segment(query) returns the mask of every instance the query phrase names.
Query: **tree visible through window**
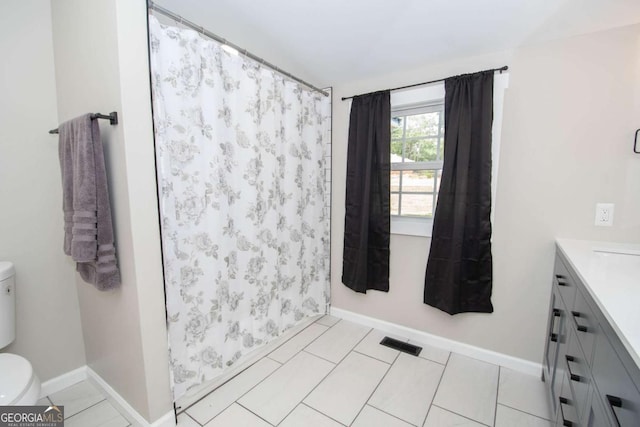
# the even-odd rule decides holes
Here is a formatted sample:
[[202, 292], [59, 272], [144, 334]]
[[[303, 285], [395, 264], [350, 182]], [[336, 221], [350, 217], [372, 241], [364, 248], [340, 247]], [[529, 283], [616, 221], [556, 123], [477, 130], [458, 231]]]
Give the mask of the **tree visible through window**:
[[444, 146], [444, 104], [440, 102], [436, 104], [400, 107], [395, 107], [392, 111], [391, 135], [391, 216], [432, 219], [437, 199], [439, 185], [442, 173]]

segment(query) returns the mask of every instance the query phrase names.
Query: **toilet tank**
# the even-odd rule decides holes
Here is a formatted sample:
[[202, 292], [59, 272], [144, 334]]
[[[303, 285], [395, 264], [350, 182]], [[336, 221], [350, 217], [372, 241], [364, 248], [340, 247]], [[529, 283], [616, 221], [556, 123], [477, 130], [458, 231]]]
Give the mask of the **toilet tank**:
[[0, 261], [0, 349], [6, 347], [14, 341], [15, 337], [15, 322], [16, 318], [15, 313], [15, 272], [13, 264], [10, 262]]

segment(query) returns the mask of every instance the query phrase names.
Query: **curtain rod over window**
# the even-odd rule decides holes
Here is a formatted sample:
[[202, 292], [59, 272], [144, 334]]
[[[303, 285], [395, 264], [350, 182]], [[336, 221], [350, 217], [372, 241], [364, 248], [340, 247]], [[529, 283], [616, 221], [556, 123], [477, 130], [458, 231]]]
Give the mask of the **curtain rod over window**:
[[[446, 80], [446, 78], [443, 78], [435, 80], [429, 81], [408, 85], [389, 89], [386, 90], [393, 91], [410, 88], [430, 84], [440, 82]], [[484, 70], [485, 71], [494, 71], [494, 72], [498, 71], [501, 73], [508, 70], [508, 66], [504, 66], [499, 68], [494, 69]], [[344, 101], [345, 100], [354, 98], [356, 96], [361, 96], [359, 95], [352, 95], [354, 96], [344, 97], [340, 98]]]
[[161, 14], [200, 33], [205, 36], [231, 48], [237, 51], [247, 57], [281, 74], [286, 77], [299, 83], [325, 96], [329, 96], [329, 94], [321, 89], [285, 71], [273, 64], [260, 57], [257, 56], [217, 35], [194, 23], [158, 5], [152, 1], [148, 1], [148, 9], [152, 10]]

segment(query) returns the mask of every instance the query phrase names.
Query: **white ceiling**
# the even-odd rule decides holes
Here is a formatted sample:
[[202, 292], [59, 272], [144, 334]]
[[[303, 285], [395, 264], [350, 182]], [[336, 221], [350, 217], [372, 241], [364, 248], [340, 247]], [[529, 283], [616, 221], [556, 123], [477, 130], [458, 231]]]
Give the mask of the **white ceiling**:
[[434, 62], [512, 49], [524, 44], [587, 33], [640, 22], [640, 0], [322, 0], [156, 0], [159, 4], [281, 67], [319, 86], [334, 85]]

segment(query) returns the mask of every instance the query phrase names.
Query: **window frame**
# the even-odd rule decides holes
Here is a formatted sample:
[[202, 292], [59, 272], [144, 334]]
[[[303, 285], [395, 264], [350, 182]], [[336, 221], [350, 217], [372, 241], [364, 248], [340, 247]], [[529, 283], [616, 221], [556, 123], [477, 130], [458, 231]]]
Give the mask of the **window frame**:
[[[392, 105], [391, 112], [392, 117], [404, 116], [403, 124], [402, 145], [402, 157], [404, 160], [406, 140], [436, 139], [436, 149], [437, 157], [441, 156], [441, 148], [444, 143], [444, 98], [439, 97], [421, 102]], [[433, 223], [433, 217], [425, 217], [410, 215], [402, 215], [402, 194], [422, 194], [431, 196], [434, 210], [437, 202], [438, 172], [442, 170], [443, 164], [443, 158], [434, 161], [412, 162], [391, 162], [390, 171], [410, 171], [417, 170], [434, 171], [434, 192], [402, 192], [402, 173], [400, 176], [399, 191], [390, 191], [390, 195], [398, 194], [398, 214], [390, 214], [391, 234], [403, 234], [417, 236], [430, 237]], [[406, 117], [414, 115], [429, 113], [439, 112], [438, 134], [406, 138]], [[390, 139], [390, 143], [399, 140], [397, 139]]]

